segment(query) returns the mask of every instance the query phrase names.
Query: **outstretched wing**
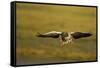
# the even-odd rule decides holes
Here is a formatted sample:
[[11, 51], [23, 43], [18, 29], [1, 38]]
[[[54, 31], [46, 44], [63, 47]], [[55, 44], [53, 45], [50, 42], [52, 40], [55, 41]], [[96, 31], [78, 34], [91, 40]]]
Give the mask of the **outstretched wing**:
[[88, 37], [92, 35], [91, 33], [81, 32], [75, 32], [71, 33], [71, 35], [74, 39], [85, 38], [83, 37]]
[[58, 38], [61, 33], [62, 32], [50, 31], [52, 32], [45, 33], [43, 34], [39, 33], [35, 36], [39, 37], [43, 37], [45, 38], [49, 37], [54, 38]]

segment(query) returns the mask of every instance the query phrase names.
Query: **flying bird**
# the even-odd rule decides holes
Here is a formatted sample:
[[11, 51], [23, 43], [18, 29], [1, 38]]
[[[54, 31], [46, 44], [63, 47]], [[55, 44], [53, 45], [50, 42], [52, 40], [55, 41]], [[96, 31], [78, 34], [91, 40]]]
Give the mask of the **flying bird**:
[[72, 43], [73, 41], [73, 40], [87, 37], [91, 36], [93, 34], [86, 32], [63, 32], [51, 31], [52, 32], [43, 33], [45, 34], [39, 33], [38, 32], [36, 36], [38, 37], [47, 38], [59, 38], [60, 40], [61, 47], [62, 46], [66, 44]]

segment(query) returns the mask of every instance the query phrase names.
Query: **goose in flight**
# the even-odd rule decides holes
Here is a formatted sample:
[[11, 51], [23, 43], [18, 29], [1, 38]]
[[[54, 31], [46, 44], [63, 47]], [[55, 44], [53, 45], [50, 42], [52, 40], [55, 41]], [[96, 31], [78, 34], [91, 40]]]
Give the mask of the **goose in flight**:
[[60, 39], [60, 43], [62, 47], [63, 45], [71, 43], [74, 39], [78, 39], [88, 37], [92, 35], [91, 33], [85, 32], [63, 32], [51, 31], [52, 32], [48, 32], [43, 34], [39, 33], [36, 35], [37, 37], [48, 38], [59, 38]]

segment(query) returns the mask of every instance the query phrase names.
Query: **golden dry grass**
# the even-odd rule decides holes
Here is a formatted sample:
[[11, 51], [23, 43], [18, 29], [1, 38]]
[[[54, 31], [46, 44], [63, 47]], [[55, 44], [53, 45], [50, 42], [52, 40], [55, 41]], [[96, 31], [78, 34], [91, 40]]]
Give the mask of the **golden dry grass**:
[[[30, 61], [26, 61], [29, 62], [35, 63], [34, 59], [35, 59], [43, 58], [41, 59], [49, 58], [47, 59], [51, 58], [65, 60], [68, 62], [70, 62], [69, 59], [70, 60], [74, 60], [72, 62], [77, 61], [91, 61], [96, 60], [96, 8], [94, 7], [85, 7], [67, 6], [62, 6], [52, 5], [54, 6], [46, 5], [48, 6], [37, 4], [27, 4], [17, 3], [16, 10], [16, 25], [17, 31], [16, 29], [17, 34], [16, 35], [17, 39], [16, 41], [17, 47], [16, 45], [17, 52], [16, 50], [17, 58], [17, 63], [21, 62], [20, 61], [25, 63], [24, 60], [32, 60]], [[82, 39], [77, 41], [76, 40], [74, 44], [64, 46], [64, 48], [61, 48], [59, 45], [59, 40], [50, 39], [46, 39], [38, 38], [35, 36], [37, 32], [47, 32], [50, 31], [62, 31], [71, 32], [75, 31], [75, 32], [79, 31], [84, 32], [89, 32], [93, 34], [94, 35], [86, 39]], [[39, 60], [36, 61], [39, 62]], [[19, 63], [22, 64], [24, 63]]]
[[29, 58], [34, 59], [42, 58], [40, 59], [50, 58], [61, 59], [65, 59], [67, 62], [67, 59], [72, 59], [70, 60], [74, 59], [73, 60], [88, 61], [86, 60], [90, 61], [88, 60], [92, 61], [96, 59], [96, 54], [94, 53], [87, 53], [89, 52], [86, 53], [81, 51], [77, 52], [79, 51], [72, 51], [70, 52], [66, 50], [65, 51], [61, 51], [58, 49], [53, 50], [49, 48], [45, 49], [46, 48], [34, 48], [36, 49], [32, 48], [17, 48], [17, 59], [23, 58], [28, 59], [28, 58], [31, 59]]

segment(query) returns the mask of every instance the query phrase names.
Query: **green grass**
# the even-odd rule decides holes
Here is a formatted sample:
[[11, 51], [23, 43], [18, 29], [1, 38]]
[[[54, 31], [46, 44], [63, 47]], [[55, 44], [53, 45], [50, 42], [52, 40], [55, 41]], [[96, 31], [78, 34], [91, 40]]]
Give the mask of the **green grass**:
[[[45, 62], [55, 62], [54, 59], [60, 62], [61, 61], [71, 62], [82, 61], [91, 61], [96, 60], [96, 8], [94, 7], [84, 7], [66, 6], [58, 6], [54, 5], [52, 6], [48, 5], [48, 6], [36, 4], [25, 4], [17, 3], [16, 10], [16, 15], [17, 13], [16, 20], [17, 21], [16, 24], [17, 32], [16, 36], [17, 46], [17, 64], [27, 64], [38, 63], [41, 61], [39, 60], [38, 59], [44, 60], [44, 63]], [[35, 36], [37, 32], [42, 32], [40, 33], [48, 32], [50, 31], [62, 31], [71, 32], [75, 31], [75, 32], [79, 31], [84, 32], [89, 32], [93, 34], [91, 37], [85, 39], [76, 40], [73, 44], [67, 45], [65, 45], [62, 49], [59, 45], [59, 40], [57, 39], [45, 38], [47, 39], [39, 38]], [[38, 60], [36, 61], [38, 62], [34, 61], [34, 60]], [[41, 63], [43, 63], [43, 61], [42, 60]], [[44, 59], [49, 59], [47, 60]], [[50, 59], [51, 58], [53, 59]], [[50, 61], [51, 60], [53, 61]]]

